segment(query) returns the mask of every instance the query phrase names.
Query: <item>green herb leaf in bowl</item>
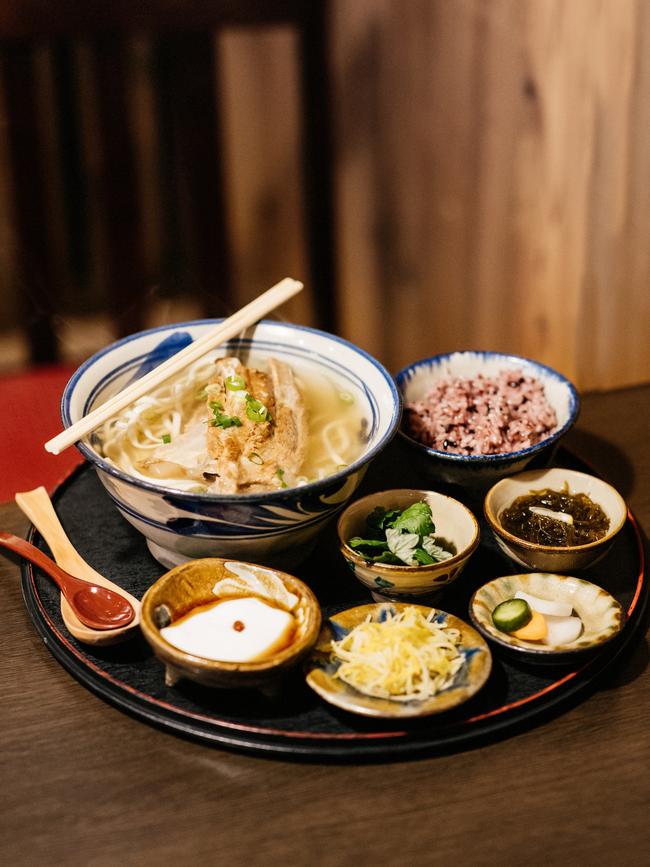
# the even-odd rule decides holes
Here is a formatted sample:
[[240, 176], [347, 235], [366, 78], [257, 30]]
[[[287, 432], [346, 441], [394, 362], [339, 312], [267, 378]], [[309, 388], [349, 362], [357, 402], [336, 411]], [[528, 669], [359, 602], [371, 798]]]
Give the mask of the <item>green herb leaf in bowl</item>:
[[430, 565], [451, 557], [452, 553], [440, 546], [434, 535], [435, 529], [430, 506], [422, 500], [413, 504], [404, 510], [377, 507], [366, 517], [367, 538], [356, 536], [351, 538], [347, 544], [358, 552], [367, 562], [386, 563], [397, 565]]

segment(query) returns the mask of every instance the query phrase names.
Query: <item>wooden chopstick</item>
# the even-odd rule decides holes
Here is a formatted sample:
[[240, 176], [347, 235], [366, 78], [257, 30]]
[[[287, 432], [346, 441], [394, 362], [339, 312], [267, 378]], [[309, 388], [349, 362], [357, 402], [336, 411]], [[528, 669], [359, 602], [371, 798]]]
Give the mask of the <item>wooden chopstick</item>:
[[211, 331], [171, 357], [144, 376], [131, 384], [93, 411], [45, 443], [45, 449], [52, 454], [58, 454], [91, 432], [107, 420], [215, 347], [240, 333], [303, 289], [303, 284], [291, 278], [285, 278], [222, 322]]

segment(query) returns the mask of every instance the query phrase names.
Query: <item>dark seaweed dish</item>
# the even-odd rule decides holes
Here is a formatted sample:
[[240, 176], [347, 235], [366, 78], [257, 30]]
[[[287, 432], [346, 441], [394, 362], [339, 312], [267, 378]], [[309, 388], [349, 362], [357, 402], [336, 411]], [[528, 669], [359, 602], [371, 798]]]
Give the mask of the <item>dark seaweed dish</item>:
[[583, 493], [571, 494], [566, 483], [561, 491], [548, 489], [533, 491], [514, 500], [512, 504], [500, 514], [500, 522], [506, 531], [526, 541], [546, 546], [565, 547], [585, 545], [603, 538], [609, 529], [610, 521], [602, 508]]

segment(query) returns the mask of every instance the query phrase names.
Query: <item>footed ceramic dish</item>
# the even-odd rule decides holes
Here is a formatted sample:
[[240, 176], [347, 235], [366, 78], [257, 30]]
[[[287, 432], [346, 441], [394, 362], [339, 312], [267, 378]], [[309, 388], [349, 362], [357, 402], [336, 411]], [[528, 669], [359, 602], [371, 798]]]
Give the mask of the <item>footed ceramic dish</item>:
[[[212, 687], [231, 688], [255, 688], [272, 697], [276, 695], [283, 675], [302, 660], [317, 640], [321, 623], [320, 607], [313, 593], [303, 582], [291, 575], [252, 564], [215, 558], [204, 558], [183, 564], [162, 575], [147, 591], [142, 599], [141, 614], [141, 629], [152, 650], [165, 667], [165, 683], [171, 687], [182, 677]], [[173, 623], [193, 608], [224, 598], [235, 598], [244, 594], [215, 595], [213, 589], [216, 583], [225, 579], [236, 580], [242, 575], [252, 575], [262, 588], [262, 592], [246, 594], [282, 607], [286, 607], [264, 589], [267, 576], [281, 583], [281, 590], [297, 600], [291, 611], [296, 621], [295, 630], [289, 644], [266, 658], [248, 662], [225, 662], [196, 655], [177, 648], [162, 636], [161, 630]]]
[[[570, 662], [577, 655], [596, 650], [616, 636], [621, 630], [625, 621], [625, 615], [621, 604], [605, 590], [593, 583], [580, 578], [550, 573], [527, 573], [499, 577], [485, 584], [474, 593], [470, 601], [469, 611], [470, 619], [480, 633], [490, 641], [527, 661], [545, 664]], [[579, 637], [571, 643], [559, 645], [547, 645], [540, 642], [525, 641], [498, 629], [493, 623], [492, 614], [497, 605], [514, 597], [518, 590], [544, 600], [570, 603], [573, 610], [582, 620], [583, 630]]]
[[400, 612], [409, 607], [414, 607], [426, 616], [433, 610], [429, 607], [396, 602], [364, 605], [345, 610], [324, 621], [317, 643], [306, 664], [307, 684], [325, 701], [348, 712], [370, 717], [397, 718], [422, 717], [443, 712], [464, 703], [479, 691], [488, 679], [492, 664], [491, 654], [488, 646], [480, 634], [468, 624], [451, 614], [436, 609], [435, 623], [457, 630], [461, 634], [458, 649], [464, 660], [450, 686], [423, 700], [402, 701], [370, 695], [355, 688], [336, 676], [341, 663], [331, 653], [331, 641], [340, 639], [369, 617], [375, 622], [382, 622], [386, 617], [386, 612]]

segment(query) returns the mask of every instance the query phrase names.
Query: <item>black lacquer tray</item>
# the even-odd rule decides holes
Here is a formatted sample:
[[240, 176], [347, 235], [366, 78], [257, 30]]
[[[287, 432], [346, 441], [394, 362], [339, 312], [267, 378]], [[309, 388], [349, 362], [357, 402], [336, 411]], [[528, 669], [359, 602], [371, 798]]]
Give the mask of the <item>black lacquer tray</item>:
[[[621, 634], [594, 654], [568, 667], [529, 665], [504, 657], [493, 647], [493, 669], [487, 684], [473, 699], [453, 711], [409, 723], [372, 720], [348, 714], [325, 703], [305, 685], [300, 669], [292, 674], [276, 704], [253, 692], [212, 690], [186, 681], [166, 688], [163, 668], [140, 637], [115, 647], [93, 648], [79, 643], [67, 633], [60, 616], [58, 590], [37, 568], [23, 566], [23, 593], [30, 616], [52, 655], [82, 684], [127, 713], [165, 729], [210, 744], [285, 758], [385, 760], [464, 749], [539, 723], [587, 693], [606, 669], [613, 665], [641, 629], [648, 593], [644, 570], [642, 540], [632, 514], [608, 556], [580, 575], [601, 584], [621, 602], [629, 617]], [[150, 555], [143, 539], [116, 511], [90, 466], [85, 465], [76, 470], [59, 488], [53, 498], [57, 513], [73, 544], [94, 568], [139, 598], [164, 569]], [[334, 522], [324, 533], [315, 552], [296, 573], [313, 587], [326, 615], [370, 600], [364, 588], [351, 576], [338, 552]], [[473, 591], [491, 578], [523, 570], [499, 553], [481, 517], [481, 546], [459, 579], [435, 601], [437, 606], [468, 621], [467, 605]], [[422, 480], [409, 476], [408, 459], [396, 441], [372, 464], [359, 494], [396, 487], [424, 487]], [[555, 463], [589, 471], [577, 458], [560, 449]], [[48, 548], [35, 530], [31, 539], [47, 552]], [[467, 503], [480, 516], [480, 503]]]

